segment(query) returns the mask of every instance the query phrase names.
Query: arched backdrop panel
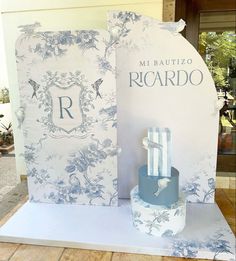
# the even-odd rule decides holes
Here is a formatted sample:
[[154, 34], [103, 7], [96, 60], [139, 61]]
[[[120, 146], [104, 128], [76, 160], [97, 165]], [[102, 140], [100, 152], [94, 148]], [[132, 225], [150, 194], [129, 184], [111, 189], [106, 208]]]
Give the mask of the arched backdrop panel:
[[132, 13], [118, 12], [110, 12], [109, 19], [109, 27], [114, 37], [119, 37], [119, 45], [116, 51], [117, 79], [118, 123], [118, 142], [123, 151], [118, 160], [119, 186], [119, 197], [127, 198], [131, 189], [137, 182], [138, 167], [146, 163], [146, 152], [142, 147], [142, 138], [147, 135], [147, 128], [153, 126], [170, 128], [172, 136], [172, 152], [171, 157], [172, 165], [180, 171], [180, 188], [187, 196], [188, 201], [209, 203], [214, 201], [214, 188], [216, 172], [217, 141], [218, 125], [218, 110], [216, 109], [217, 95], [212, 77], [206, 65], [201, 57], [191, 44], [179, 33], [184, 27], [184, 22], [174, 23], [163, 23], [148, 17]]

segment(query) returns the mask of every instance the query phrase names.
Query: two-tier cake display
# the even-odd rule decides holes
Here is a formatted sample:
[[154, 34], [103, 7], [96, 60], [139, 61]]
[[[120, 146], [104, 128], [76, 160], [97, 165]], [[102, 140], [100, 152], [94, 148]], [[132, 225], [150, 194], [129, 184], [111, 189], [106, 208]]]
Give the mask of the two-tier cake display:
[[179, 193], [179, 171], [175, 168], [171, 166], [171, 131], [167, 128], [157, 128], [153, 127], [148, 129], [148, 137], [143, 138], [143, 144], [148, 153], [147, 158], [147, 165], [141, 166], [139, 169], [138, 175], [139, 180], [138, 185], [131, 192], [131, 203], [132, 207], [133, 223], [136, 228], [142, 232], [156, 236], [170, 236], [182, 231], [185, 225], [186, 211], [186, 202], [184, 196]]

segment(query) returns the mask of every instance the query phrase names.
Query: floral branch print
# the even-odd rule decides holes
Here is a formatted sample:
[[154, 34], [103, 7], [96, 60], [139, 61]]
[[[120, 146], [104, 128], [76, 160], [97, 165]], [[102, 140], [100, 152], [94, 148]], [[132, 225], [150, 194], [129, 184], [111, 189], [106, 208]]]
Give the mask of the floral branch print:
[[112, 141], [110, 139], [106, 139], [101, 143], [99, 140], [95, 139], [92, 135], [92, 138], [94, 142], [91, 143], [86, 147], [72, 154], [71, 153], [71, 157], [68, 161], [69, 165], [67, 165], [65, 169], [68, 173], [72, 173], [77, 171], [81, 172], [85, 172], [87, 171], [89, 167], [95, 167], [97, 163], [102, 163], [102, 161], [106, 159], [109, 156], [115, 156], [116, 154], [116, 149], [117, 148], [112, 145]]
[[174, 241], [172, 246], [174, 250], [172, 254], [174, 256], [179, 257], [192, 258], [197, 256], [198, 251], [199, 247], [199, 243], [196, 241], [189, 241], [182, 240], [178, 241]]
[[167, 237], [173, 237], [174, 235], [173, 236], [173, 231], [169, 229], [168, 229], [160, 236], [165, 237], [169, 238]]
[[174, 216], [184, 216], [185, 214], [184, 208], [180, 208], [182, 209], [177, 209], [175, 212]]
[[199, 184], [195, 182], [191, 183], [187, 183], [183, 189], [183, 192], [187, 194], [185, 195], [194, 195], [198, 197], [199, 197], [198, 191], [199, 191], [200, 184]]
[[50, 177], [50, 175], [49, 175], [47, 170], [43, 169], [42, 168], [39, 172], [34, 166], [32, 169], [27, 172], [28, 177], [32, 177], [34, 179], [34, 183], [37, 184], [39, 183], [40, 184], [46, 183], [47, 181]]
[[192, 178], [189, 179], [184, 185], [181, 189], [184, 193], [186, 195], [187, 199], [188, 202], [209, 203], [213, 203], [214, 201], [215, 187], [215, 160], [214, 162], [215, 155], [211, 154], [207, 154], [206, 156], [200, 158], [195, 164], [191, 166], [194, 172]]
[[134, 226], [138, 227], [139, 224], [143, 224], [144, 223], [140, 220], [141, 214], [141, 212], [139, 211], [133, 211], [133, 214], [132, 212]]
[[217, 256], [221, 253], [233, 253], [230, 250], [229, 242], [223, 239], [222, 240], [223, 234], [219, 233], [220, 234], [216, 234], [215, 237], [210, 240], [206, 243], [206, 248], [207, 248], [213, 252], [215, 253], [213, 259], [214, 260], [215, 260]]
[[36, 163], [37, 155], [37, 147], [35, 147], [32, 143], [30, 146], [26, 145], [25, 148], [24, 156], [26, 164], [34, 164]]
[[86, 30], [76, 31], [76, 34], [74, 34], [70, 31], [61, 31], [56, 33], [52, 32], [35, 32], [35, 29], [40, 25], [36, 24], [32, 25], [21, 26], [21, 31], [27, 35], [32, 36], [41, 40], [36, 46], [30, 48], [30, 52], [36, 53], [42, 57], [42, 59], [47, 59], [53, 57], [60, 57], [66, 54], [68, 47], [74, 44], [76, 44], [83, 52], [89, 49], [97, 49], [96, 45], [98, 41], [96, 37], [100, 33], [93, 30]]
[[104, 199], [102, 195], [103, 195], [104, 191], [102, 190], [105, 188], [104, 185], [99, 184], [100, 181], [103, 180], [103, 177], [97, 175], [98, 179], [96, 180], [91, 181], [86, 174], [83, 175], [86, 181], [85, 184], [84, 192], [90, 200], [89, 199], [89, 204], [92, 204], [92, 201], [95, 199], [100, 198]]
[[[54, 57], [58, 58], [64, 56], [68, 50], [68, 47], [72, 45], [77, 45], [79, 49], [83, 52], [94, 49], [98, 50], [97, 43], [98, 45], [98, 40], [99, 32], [94, 30], [85, 30], [75, 31], [73, 34], [71, 31], [49, 32], [35, 32], [36, 28], [42, 26], [37, 21], [35, 24], [27, 25], [22, 25], [18, 27], [20, 31], [24, 33], [22, 36], [22, 40], [30, 37], [37, 38], [40, 40], [35, 46], [31, 46], [29, 49], [30, 52], [38, 54], [44, 60]], [[115, 72], [110, 63], [108, 57], [111, 53], [112, 49], [120, 38], [126, 36], [129, 31], [125, 26], [126, 23], [137, 20], [140, 17], [133, 13], [129, 12], [121, 13], [118, 16], [119, 19], [123, 19], [122, 23], [123, 28], [121, 33], [115, 37], [111, 36], [109, 41], [104, 43], [106, 44], [103, 57], [97, 56], [98, 68], [103, 75], [108, 71]], [[18, 62], [25, 57], [18, 56]], [[126, 19], [124, 19], [125, 15]]]
[[102, 124], [105, 130], [106, 128], [107, 130], [107, 123], [110, 122], [112, 123], [112, 127], [117, 128], [117, 117], [116, 119], [117, 113], [117, 106], [113, 105], [111, 106], [106, 108], [102, 108], [99, 112], [99, 115], [104, 118], [102, 120]]
[[[108, 157], [112, 157], [116, 155], [116, 147], [112, 145], [112, 141], [110, 139], [106, 139], [102, 142], [92, 136], [93, 142], [87, 146], [80, 150], [76, 152], [71, 154], [69, 159], [68, 164], [65, 168], [66, 172], [70, 175], [77, 175], [81, 173], [84, 180], [84, 186], [81, 186], [81, 193], [86, 195], [89, 199], [89, 204], [92, 204], [92, 200], [100, 198], [104, 199], [103, 195], [105, 186], [100, 184], [104, 179], [103, 175], [109, 170], [105, 170], [102, 172], [96, 174], [96, 178], [90, 178], [87, 171], [91, 168], [95, 168], [97, 164], [102, 163]], [[114, 193], [111, 193], [108, 205], [112, 205], [117, 198], [117, 179], [114, 179], [113, 182]]]
[[37, 164], [37, 159], [39, 150], [41, 149], [43, 145], [42, 143], [47, 139], [47, 135], [44, 134], [42, 138], [41, 137], [37, 143], [32, 143], [29, 145], [25, 145], [24, 148], [25, 148], [24, 155], [25, 160], [26, 164]]
[[52, 185], [54, 186], [55, 190], [55, 192], [51, 192], [48, 197], [50, 199], [57, 204], [71, 203], [75, 203], [78, 197], [82, 192], [82, 190], [79, 179], [76, 177], [77, 176], [73, 174], [69, 176], [69, 184], [66, 184], [63, 180], [59, 180], [53, 183]]
[[67, 49], [62, 47], [65, 45], [68, 45], [63, 42], [60, 41], [60, 32], [59, 35], [50, 33], [51, 32], [44, 32], [42, 33], [38, 33], [38, 35], [43, 41], [39, 43], [33, 48], [30, 50], [33, 51], [35, 53], [39, 54], [43, 59], [47, 59], [51, 57], [55, 56], [59, 57], [64, 55], [66, 53]]
[[208, 201], [209, 199], [210, 198], [214, 195], [215, 191], [215, 180], [213, 178], [209, 178], [208, 180], [208, 184], [209, 190], [207, 191], [204, 190], [204, 194], [205, 193], [204, 197], [202, 201], [204, 203]]
[[80, 30], [82, 31], [78, 31], [76, 36], [75, 37], [75, 42], [81, 49], [85, 50], [89, 49], [93, 49], [93, 48], [97, 49], [96, 44], [99, 41], [96, 38], [97, 34], [98, 35], [100, 34], [96, 31], [92, 30]]
[[109, 206], [114, 205], [111, 203], [114, 203], [115, 204], [117, 200], [118, 196], [118, 180], [116, 177], [113, 181], [113, 187], [115, 192], [112, 194], [111, 192], [110, 195]]
[[97, 56], [97, 60], [99, 71], [100, 69], [101, 74], [105, 74], [108, 71], [110, 71], [114, 73], [115, 71], [113, 67], [112, 67], [110, 63], [105, 57], [101, 57]]
[[152, 234], [152, 231], [155, 227], [155, 229], [159, 230], [160, 226], [160, 223], [169, 221], [169, 213], [165, 211], [162, 212], [157, 214], [158, 213], [153, 213], [154, 218], [155, 219], [146, 221], [146, 227], [150, 228], [149, 229], [149, 230], [148, 234]]
[[200, 189], [201, 186], [199, 182], [196, 181], [200, 179], [198, 176], [195, 176], [190, 182], [186, 183], [182, 190], [188, 198], [188, 196], [194, 196], [198, 198], [196, 202], [200, 202], [204, 203], [208, 202], [210, 198], [212, 198], [215, 192], [215, 181], [213, 178], [209, 178], [207, 184], [209, 189], [207, 190], [202, 190], [203, 195], [203, 199], [201, 200], [199, 195]]
[[204, 241], [193, 240], [191, 241], [181, 240], [177, 240], [173, 241], [172, 245], [173, 251], [172, 255], [180, 257], [192, 258], [197, 257], [197, 255], [200, 249], [205, 250], [210, 250], [213, 254], [213, 260], [216, 260], [219, 254], [224, 253], [232, 253], [230, 250], [229, 242], [221, 238], [225, 235], [217, 232], [216, 234]]
[[105, 49], [104, 54], [102, 57], [98, 56], [97, 60], [99, 68], [101, 73], [105, 74], [108, 70], [114, 73], [115, 71], [110, 64], [108, 60], [108, 58], [112, 52], [113, 52], [115, 47], [120, 40], [122, 38], [126, 37], [130, 31], [131, 30], [127, 28], [127, 24], [137, 22], [142, 17], [132, 12], [119, 12], [116, 18], [117, 18], [119, 22], [118, 21], [112, 29], [111, 27], [110, 33], [110, 37], [109, 41], [105, 41], [105, 45], [106, 45]]
[[131, 30], [127, 28], [127, 24], [129, 23], [133, 23], [139, 21], [141, 17], [141, 15], [137, 15], [137, 14], [133, 12], [129, 12], [125, 11], [127, 12], [119, 12], [116, 18], [119, 20], [111, 30], [111, 34], [109, 42], [105, 45], [107, 45], [105, 51], [104, 56], [105, 60], [108, 54], [109, 56], [110, 49], [114, 47], [119, 41], [122, 38], [126, 37], [130, 31]]
[[38, 22], [36, 22], [33, 24], [21, 25], [17, 27], [21, 30], [19, 31], [25, 34], [30, 35], [31, 35], [35, 33], [35, 29], [41, 26], [42, 25]]

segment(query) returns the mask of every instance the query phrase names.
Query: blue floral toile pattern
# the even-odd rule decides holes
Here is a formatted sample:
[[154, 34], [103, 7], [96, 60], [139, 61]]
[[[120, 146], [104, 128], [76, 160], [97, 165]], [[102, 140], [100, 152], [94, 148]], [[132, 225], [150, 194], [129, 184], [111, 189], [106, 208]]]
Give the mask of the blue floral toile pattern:
[[87, 31], [85, 30], [80, 30], [82, 31], [78, 31], [75, 37], [75, 41], [81, 49], [85, 50], [93, 48], [97, 49], [96, 44], [98, 40], [97, 40], [96, 36], [100, 34], [96, 31], [92, 30]]
[[209, 155], [207, 158], [203, 159], [193, 168], [194, 172], [190, 179], [184, 183], [181, 187], [182, 192], [186, 195], [187, 199], [187, 201], [191, 202], [194, 201], [200, 203], [213, 203], [214, 201], [215, 189], [215, 180], [213, 177], [209, 177], [207, 173], [209, 173], [209, 170], [211, 170], [213, 174], [215, 171], [214, 166], [211, 166], [210, 163], [213, 162], [212, 159], [214, 157]]
[[41, 27], [41, 24], [38, 22], [36, 22], [33, 24], [19, 25], [18, 27], [20, 32], [24, 34], [24, 37], [26, 37], [26, 35], [30, 36], [35, 33], [35, 30], [39, 27]]
[[121, 12], [113, 13], [112, 19], [115, 21], [113, 25], [109, 28], [111, 36], [110, 35], [110, 40], [107, 44], [106, 52], [105, 53], [105, 58], [108, 53], [109, 53], [110, 49], [111, 48], [115, 48], [113, 47], [117, 45], [122, 38], [124, 38], [130, 33], [131, 29], [129, 28], [130, 26], [131, 25], [135, 23], [141, 19], [141, 15], [139, 15], [133, 12], [123, 11], [125, 12], [119, 11]]
[[111, 36], [110, 41], [108, 46], [113, 46], [113, 45], [118, 43], [120, 39], [126, 37], [131, 30], [126, 26], [131, 23], [131, 24], [136, 22], [140, 20], [141, 16], [133, 12], [123, 11], [125, 12], [119, 11], [121, 12], [115, 13], [113, 15], [113, 19], [116, 20], [116, 23], [114, 27], [112, 28], [110, 28], [112, 36], [111, 34]]
[[117, 19], [117, 22], [115, 26], [109, 29], [110, 33], [110, 35], [109, 40], [105, 40], [104, 43], [106, 47], [102, 56], [97, 56], [97, 62], [101, 73], [104, 74], [108, 71], [115, 73], [115, 69], [110, 63], [108, 57], [114, 52], [117, 45], [122, 39], [123, 38], [127, 36], [130, 31], [130, 30], [127, 25], [136, 22], [140, 19], [141, 16], [136, 14], [132, 12], [124, 11], [126, 12], [120, 12], [113, 18]]
[[30, 46], [29, 51], [36, 53], [42, 57], [43, 59], [47, 59], [51, 57], [59, 57], [65, 55], [69, 46], [73, 45], [77, 45], [81, 49], [84, 51], [91, 49], [97, 49], [97, 44], [98, 40], [97, 37], [100, 33], [98, 31], [90, 30], [86, 30], [76, 31], [73, 33], [70, 31], [48, 32], [36, 32], [36, 29], [41, 26], [39, 22], [35, 22], [34, 24], [26, 25], [22, 25], [18, 27], [23, 34], [21, 37], [21, 41], [29, 39], [31, 37], [38, 38], [40, 41], [34, 47]]
[[197, 258], [200, 250], [203, 251], [209, 251], [213, 254], [212, 255], [211, 259], [216, 260], [221, 259], [220, 255], [223, 254], [233, 254], [230, 248], [229, 241], [225, 240], [224, 238], [224, 234], [218, 232], [204, 241], [194, 240], [185, 240], [177, 239], [173, 240], [172, 244], [171, 246], [173, 250], [172, 255], [177, 257], [192, 258]]
[[116, 122], [117, 116], [117, 106], [112, 105], [112, 106], [104, 108], [103, 108], [99, 111], [99, 115], [101, 116], [103, 128], [106, 129], [109, 124], [110, 121], [112, 123], [112, 128], [117, 128], [117, 120]]
[[169, 219], [169, 215], [168, 211], [164, 211], [160, 213], [158, 213], [154, 212], [153, 215], [153, 219], [151, 220], [146, 220], [146, 226], [148, 229], [148, 234], [152, 235], [153, 231], [153, 229], [155, 229], [159, 230], [161, 226], [161, 223], [170, 221]]
[[[38, 43], [34, 46], [29, 46], [30, 52], [37, 54], [43, 58], [43, 59], [47, 59], [55, 57], [59, 58], [65, 56], [69, 48], [74, 45], [81, 49], [83, 54], [90, 50], [98, 50], [99, 47], [97, 46], [99, 41], [98, 37], [99, 35], [99, 31], [91, 30], [70, 31], [48, 32], [37, 32], [36, 29], [41, 26], [37, 21], [33, 24], [29, 25], [22, 25], [18, 27], [23, 34], [21, 37], [21, 41], [27, 40], [31, 37], [38, 38]], [[110, 63], [109, 57], [114, 51], [114, 46], [118, 40], [114, 41], [111, 37], [109, 41], [104, 39], [104, 43], [106, 46], [103, 53], [101, 55], [97, 55], [97, 63], [99, 71], [104, 74], [108, 71], [115, 73], [115, 67]], [[16, 52], [17, 63], [25, 58], [24, 56], [19, 56]], [[127, 19], [126, 23], [133, 20], [130, 17], [129, 21]], [[121, 36], [124, 36], [124, 32]]]
[[152, 22], [151, 18], [146, 19], [145, 17], [136, 13], [128, 11], [113, 11], [115, 12], [110, 12], [109, 21], [108, 20], [109, 26], [109, 30], [111, 35], [110, 40], [107, 44], [108, 48], [108, 52], [110, 48], [124, 46], [127, 50], [132, 51], [138, 50], [140, 49], [140, 45], [135, 42], [135, 40], [133, 40], [131, 34], [132, 36], [139, 25], [142, 30], [141, 31], [143, 37], [142, 38], [143, 42], [145, 42], [145, 46], [149, 45], [148, 44], [145, 39], [145, 30], [151, 27]]
[[137, 185], [131, 192], [131, 202], [133, 222], [134, 226], [139, 230], [149, 235], [155, 235], [153, 236], [163, 237], [172, 236], [179, 232], [183, 229], [185, 225], [186, 207], [185, 201], [183, 198], [178, 202], [169, 206], [162, 206], [152, 205], [145, 202], [139, 197], [138, 189]]
[[[18, 27], [23, 34], [20, 41], [26, 40], [30, 37], [38, 38], [39, 42], [34, 46], [29, 47], [30, 52], [37, 54], [44, 59], [48, 59], [53, 57], [57, 57], [57, 58], [65, 56], [70, 46], [76, 45], [77, 47], [81, 49], [83, 54], [90, 50], [98, 50], [98, 41], [99, 32], [94, 30], [83, 30], [77, 31], [43, 32], [36, 32], [36, 29], [42, 25], [36, 21], [33, 25], [23, 25]], [[138, 20], [138, 16], [131, 12], [127, 12], [126, 16], [127, 16], [123, 24], [124, 28], [120, 34], [114, 39], [111, 35], [109, 41], [104, 39], [105, 48], [102, 54], [97, 56], [97, 63], [99, 71], [104, 74], [108, 71], [115, 73], [115, 67], [110, 63], [109, 57], [114, 51], [114, 45], [118, 42], [119, 38], [127, 35], [129, 29], [125, 29], [125, 24], [132, 21]], [[16, 52], [17, 62], [25, 58], [23, 56], [19, 56]]]
[[92, 137], [92, 139], [95, 141], [86, 147], [70, 155], [70, 159], [68, 161], [69, 165], [66, 166], [65, 170], [69, 173], [73, 173], [76, 171], [78, 171], [82, 173], [87, 172], [88, 168], [91, 167], [95, 167], [97, 163], [101, 163], [109, 156], [116, 156], [117, 154], [117, 148], [112, 145], [112, 140], [108, 139], [106, 139], [102, 142], [99, 141]]
[[36, 23], [31, 25], [23, 25], [18, 28], [23, 33], [19, 38], [16, 45], [16, 54], [21, 104], [24, 108], [24, 119], [21, 123], [21, 127], [25, 134], [25, 157], [29, 186], [30, 200], [34, 202], [42, 202], [58, 204], [81, 204], [111, 206], [117, 206], [118, 202], [117, 181], [117, 155], [119, 151], [116, 138], [117, 126], [117, 116], [115, 78], [115, 55], [114, 50], [107, 51], [106, 42], [109, 42], [110, 37], [108, 33], [102, 30], [59, 31], [55, 32], [36, 32], [40, 24]]
[[[103, 199], [101, 200], [108, 202], [101, 205], [108, 205], [112, 206], [117, 205], [117, 178], [112, 180], [112, 188], [106, 196], [106, 184], [102, 184], [107, 180], [102, 176], [107, 175], [111, 175], [110, 169], [104, 169], [94, 177], [94, 174], [92, 178], [88, 168], [95, 168], [97, 163], [100, 163], [108, 157], [115, 157], [118, 149], [111, 145], [111, 140], [105, 140], [102, 144], [100, 148], [96, 148], [96, 144], [92, 144], [87, 148], [79, 152], [72, 154], [65, 169], [68, 175], [63, 179], [59, 179], [52, 181], [52, 176], [49, 175], [49, 170], [40, 169], [36, 167], [28, 168], [28, 176], [37, 186], [37, 184], [45, 186], [50, 185], [52, 191], [48, 194], [44, 194], [45, 198], [56, 204], [76, 203], [81, 201], [79, 200], [84, 194], [89, 201], [82, 203], [93, 205], [94, 200]], [[30, 166], [33, 164], [39, 165], [36, 161], [35, 149], [35, 145], [34, 145], [26, 150], [25, 156], [28, 162], [31, 162]], [[91, 158], [90, 152], [96, 152], [93, 159]], [[35, 202], [38, 202], [33, 195], [30, 199]], [[54, 157], [49, 157], [48, 160], [49, 161]], [[101, 150], [107, 148], [106, 152]]]
[[[133, 223], [134, 225], [140, 232], [145, 233], [151, 236], [156, 236], [157, 243], [157, 247], [160, 251], [159, 255], [166, 255], [166, 251], [168, 250], [168, 255], [177, 257], [188, 258], [206, 258], [214, 260], [232, 260], [235, 253], [234, 244], [231, 238], [235, 238], [232, 231], [223, 226], [218, 220], [214, 227], [208, 230], [199, 232], [191, 227], [196, 225], [189, 220], [186, 229], [182, 230], [185, 224], [185, 220], [186, 210], [183, 201], [180, 205], [180, 202], [169, 207], [152, 205], [148, 204], [141, 200], [138, 194], [138, 189], [136, 186], [131, 192], [131, 204]], [[193, 213], [187, 212], [189, 213], [188, 218], [200, 211], [198, 206], [194, 211], [192, 208]], [[195, 222], [197, 222], [196, 226], [200, 228], [200, 224], [204, 221], [201, 220], [197, 221], [198, 217], [197, 216]], [[212, 208], [208, 208], [206, 212], [212, 211]], [[203, 211], [204, 207], [200, 210]]]
[[[89, 204], [92, 204], [93, 200], [100, 198], [104, 199], [104, 191], [105, 185], [101, 184], [104, 180], [104, 175], [105, 173], [109, 175], [109, 170], [105, 169], [101, 172], [97, 173], [95, 179], [94, 176], [90, 178], [89, 171], [90, 169], [95, 168], [97, 164], [102, 164], [104, 160], [108, 157], [113, 157], [117, 156], [118, 148], [113, 145], [111, 139], [106, 139], [102, 142], [101, 142], [93, 137], [92, 138], [94, 142], [76, 152], [71, 154], [68, 160], [68, 164], [65, 169], [69, 176], [73, 176], [79, 175], [81, 180], [83, 180], [83, 187], [81, 184], [80, 188], [79, 193], [85, 194], [89, 199]], [[114, 193], [110, 193], [109, 205], [113, 205], [117, 197], [117, 177], [112, 181], [112, 185], [114, 189]]]
[[202, 200], [200, 194], [200, 189], [201, 185], [200, 181], [197, 181], [201, 178], [197, 177], [194, 177], [191, 181], [186, 183], [185, 186], [183, 186], [182, 190], [185, 194], [188, 197], [193, 197], [197, 198], [196, 201], [200, 203], [206, 203], [212, 200], [213, 197], [214, 199], [215, 189], [215, 181], [213, 178], [209, 178], [207, 181], [208, 189], [207, 191], [204, 187], [202, 190]]
[[[185, 219], [186, 211], [185, 207], [181, 207], [180, 202], [169, 207], [152, 205], [145, 203], [147, 202], [142, 201], [138, 194], [138, 189], [136, 186], [131, 192], [131, 204], [133, 223], [134, 225], [140, 232], [145, 233], [151, 236], [156, 236], [157, 243], [156, 247], [160, 250], [159, 255], [166, 255], [166, 251], [168, 251], [168, 255], [177, 257], [188, 258], [206, 258], [214, 260], [232, 260], [235, 253], [234, 244], [231, 238], [235, 238], [232, 231], [223, 226], [221, 222], [216, 218], [216, 224], [212, 226], [209, 230], [199, 232], [198, 229], [193, 229], [194, 223], [189, 220], [187, 223], [187, 227], [181, 232], [185, 224]], [[198, 204], [195, 204], [196, 208], [188, 212], [189, 214], [187, 218], [192, 217], [200, 210]], [[201, 218], [197, 221], [198, 217], [197, 216], [195, 222], [197, 222], [196, 226], [200, 228], [201, 223], [204, 224]], [[211, 215], [218, 213], [213, 211], [214, 214], [210, 214], [213, 209], [209, 207], [206, 212]], [[202, 214], [199, 216], [204, 215], [204, 207], [202, 204]]]
[[50, 176], [47, 170], [46, 169], [42, 169], [38, 170], [37, 168], [33, 167], [32, 169], [28, 170], [28, 177], [30, 177], [34, 178], [34, 183], [36, 184], [40, 183], [38, 184], [42, 184], [48, 181], [46, 180], [50, 178]]

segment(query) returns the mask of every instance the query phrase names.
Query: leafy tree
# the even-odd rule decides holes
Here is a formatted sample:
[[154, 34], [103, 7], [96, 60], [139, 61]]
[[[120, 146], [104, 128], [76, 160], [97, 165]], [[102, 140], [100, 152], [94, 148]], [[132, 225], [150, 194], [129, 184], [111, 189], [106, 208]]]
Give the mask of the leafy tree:
[[224, 87], [228, 85], [228, 78], [227, 71], [229, 64], [231, 58], [236, 59], [236, 36], [235, 32], [225, 32], [221, 33], [211, 32], [202, 32], [199, 37], [199, 52], [202, 56], [212, 74], [216, 87], [220, 87], [220, 88]]

